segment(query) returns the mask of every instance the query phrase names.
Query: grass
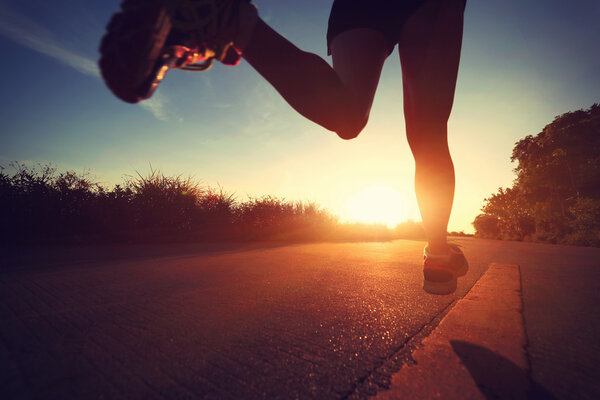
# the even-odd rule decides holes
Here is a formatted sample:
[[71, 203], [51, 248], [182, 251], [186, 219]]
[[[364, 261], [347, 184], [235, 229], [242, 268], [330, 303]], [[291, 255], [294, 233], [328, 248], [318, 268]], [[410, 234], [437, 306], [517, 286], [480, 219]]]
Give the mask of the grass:
[[420, 223], [408, 222], [391, 229], [385, 226], [354, 223], [340, 223], [334, 215], [311, 202], [294, 202], [268, 195], [239, 201], [231, 194], [222, 189], [203, 186], [191, 177], [181, 176], [165, 176], [161, 171], [152, 169], [145, 176], [139, 173], [125, 178], [123, 182], [109, 189], [93, 181], [89, 172], [77, 173], [72, 171], [60, 172], [50, 165], [38, 165], [31, 167], [14, 161], [9, 165], [10, 171], [0, 166], [0, 217], [3, 221], [0, 238], [4, 243], [23, 244], [43, 243], [148, 242], [269, 241], [335, 241], [388, 240], [400, 238], [422, 239], [424, 234]]

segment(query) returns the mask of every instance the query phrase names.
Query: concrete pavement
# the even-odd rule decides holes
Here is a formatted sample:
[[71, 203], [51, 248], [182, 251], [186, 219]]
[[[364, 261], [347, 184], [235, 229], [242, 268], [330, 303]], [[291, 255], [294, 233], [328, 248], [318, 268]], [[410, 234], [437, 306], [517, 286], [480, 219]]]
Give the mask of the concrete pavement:
[[519, 266], [493, 263], [488, 270], [465, 297], [459, 301], [434, 330], [411, 354], [412, 362], [403, 366], [400, 371], [392, 376], [390, 388], [378, 394], [377, 400], [412, 398], [427, 399], [441, 398], [482, 399], [489, 398], [526, 399], [530, 390], [526, 372], [528, 368], [525, 350], [526, 339], [523, 324]]
[[596, 399], [600, 398], [600, 303], [600, 249], [569, 246], [520, 243], [511, 243], [505, 252], [496, 256], [497, 262], [516, 263], [520, 265], [524, 310], [524, 317], [527, 340], [526, 350], [530, 363], [529, 378], [540, 393], [549, 393], [556, 398], [565, 399]]
[[[597, 262], [600, 250], [518, 243], [459, 239], [472, 265], [468, 276], [460, 281], [456, 296], [432, 296], [421, 291], [422, 242], [318, 244], [262, 247], [212, 246], [95, 247], [30, 253], [3, 258], [0, 283], [0, 385], [11, 398], [363, 398], [379, 393], [384, 396], [395, 374], [408, 370], [423, 345], [441, 332], [439, 322], [471, 314], [461, 306], [476, 290], [469, 292], [491, 262], [521, 265], [522, 299], [525, 368], [505, 353], [506, 346], [494, 348], [471, 339], [450, 342], [455, 360], [458, 356], [480, 394], [489, 395], [482, 386], [492, 383], [475, 372], [477, 364], [464, 359], [490, 360], [528, 383], [535, 393], [562, 398], [598, 398], [598, 350], [595, 336], [598, 326]], [[577, 330], [577, 339], [561, 336]], [[497, 292], [491, 300], [507, 297]], [[510, 281], [504, 287], [515, 284], [514, 272]], [[483, 317], [483, 324], [497, 325]], [[574, 341], [565, 347], [565, 339]]]
[[378, 398], [386, 399], [407, 398], [428, 398], [495, 399], [499, 398], [564, 399], [600, 399], [600, 349], [598, 344], [600, 292], [596, 289], [600, 273], [600, 249], [512, 242], [477, 240], [478, 247], [469, 246], [469, 241], [460, 240], [469, 251], [470, 260], [481, 255], [481, 250], [486, 251], [489, 259], [507, 263], [519, 261], [520, 265], [494, 263], [467, 295], [457, 303], [428, 337], [418, 339], [407, 361], [392, 378], [389, 390], [380, 392]]

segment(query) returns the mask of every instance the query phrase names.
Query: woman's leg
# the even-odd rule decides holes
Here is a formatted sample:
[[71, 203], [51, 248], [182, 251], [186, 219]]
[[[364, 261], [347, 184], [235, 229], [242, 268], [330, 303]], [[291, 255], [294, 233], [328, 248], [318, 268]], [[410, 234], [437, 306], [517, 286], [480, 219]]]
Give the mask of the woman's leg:
[[415, 179], [416, 194], [429, 244], [429, 251], [433, 254], [446, 254], [448, 250], [446, 239], [448, 222], [452, 207], [455, 184], [454, 166], [449, 152], [447, 136], [447, 123], [453, 102], [461, 48], [463, 27], [464, 0], [428, 0], [410, 18], [403, 29], [399, 47], [403, 78], [404, 106], [407, 137], [416, 162]]
[[371, 29], [356, 29], [344, 32], [334, 38], [331, 44], [333, 68], [324, 60], [315, 54], [302, 51], [259, 19], [243, 50], [243, 56], [284, 98], [299, 113], [314, 122], [336, 133], [343, 139], [351, 139], [357, 136], [366, 124], [383, 64], [389, 53], [389, 45], [381, 33]]

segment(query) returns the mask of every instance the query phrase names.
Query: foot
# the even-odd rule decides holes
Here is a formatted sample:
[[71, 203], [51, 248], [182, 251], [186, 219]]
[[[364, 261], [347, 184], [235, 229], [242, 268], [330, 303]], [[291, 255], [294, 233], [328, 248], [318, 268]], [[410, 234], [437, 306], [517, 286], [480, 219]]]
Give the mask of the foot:
[[449, 245], [447, 254], [433, 254], [429, 253], [428, 248], [424, 248], [424, 290], [429, 293], [443, 295], [454, 293], [457, 287], [457, 278], [466, 275], [468, 268], [468, 263], [462, 251], [455, 245]]
[[150, 97], [169, 69], [173, 68], [202, 71], [208, 69], [215, 59], [229, 65], [236, 65], [240, 59], [240, 51], [233, 46], [234, 41], [244, 42], [252, 21], [242, 21], [238, 16], [242, 4], [245, 18], [249, 12], [248, 0], [125, 0], [121, 4], [121, 11], [113, 16], [107, 27], [107, 32], [101, 41], [99, 66], [106, 84], [117, 97], [127, 102], [136, 103]]

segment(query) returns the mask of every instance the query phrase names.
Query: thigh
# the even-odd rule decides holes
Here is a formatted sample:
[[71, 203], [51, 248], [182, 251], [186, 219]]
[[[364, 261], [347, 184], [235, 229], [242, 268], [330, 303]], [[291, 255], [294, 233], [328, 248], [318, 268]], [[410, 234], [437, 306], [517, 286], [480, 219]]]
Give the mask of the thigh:
[[431, 123], [438, 124], [447, 122], [453, 102], [459, 63], [462, 40], [465, 0], [426, 0], [422, 6], [414, 12], [404, 25], [398, 45], [402, 69], [404, 100], [404, 108], [407, 127], [414, 124], [419, 125]]
[[333, 67], [345, 89], [352, 96], [359, 115], [366, 122], [374, 97], [383, 65], [389, 53], [389, 43], [380, 31], [368, 28], [359, 28], [342, 32], [331, 40], [331, 48]]

